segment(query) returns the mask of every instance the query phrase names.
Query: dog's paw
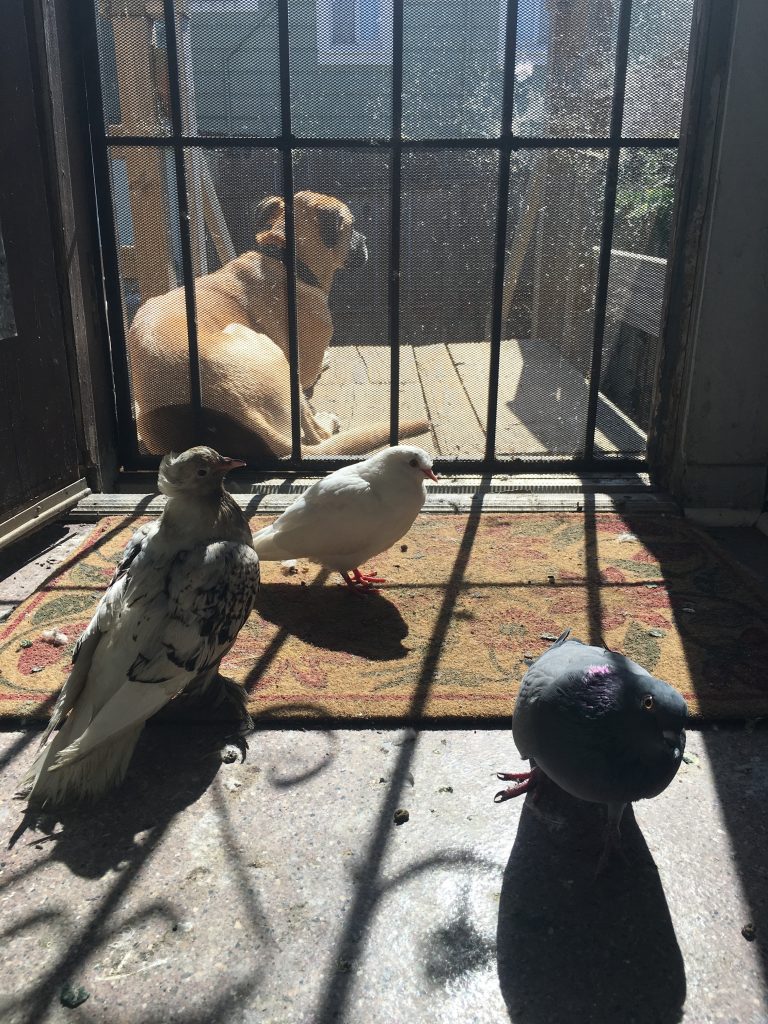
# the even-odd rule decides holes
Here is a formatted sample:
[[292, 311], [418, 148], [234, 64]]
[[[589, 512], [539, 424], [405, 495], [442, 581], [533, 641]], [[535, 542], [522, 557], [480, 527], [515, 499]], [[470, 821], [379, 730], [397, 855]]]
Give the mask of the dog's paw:
[[315, 419], [325, 433], [327, 438], [338, 433], [340, 429], [340, 422], [339, 418], [336, 414], [329, 412], [316, 413]]

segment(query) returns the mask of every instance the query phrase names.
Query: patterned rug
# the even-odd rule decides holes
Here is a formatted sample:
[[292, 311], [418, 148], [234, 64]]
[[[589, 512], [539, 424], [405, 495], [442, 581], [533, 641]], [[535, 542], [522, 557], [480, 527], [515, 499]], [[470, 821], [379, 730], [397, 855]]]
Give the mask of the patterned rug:
[[[748, 718], [768, 713], [768, 630], [765, 623], [765, 597], [720, 554], [709, 538], [682, 519], [666, 516], [568, 513], [421, 515], [405, 540], [373, 563], [390, 582], [375, 594], [357, 598], [316, 566], [299, 562], [298, 573], [286, 577], [277, 563], [265, 563], [258, 605], [223, 665], [223, 672], [246, 685], [254, 718], [308, 723], [501, 722], [510, 716], [517, 687], [528, 664], [567, 626], [580, 639], [600, 642], [633, 658], [683, 692], [694, 718]], [[113, 517], [100, 522], [82, 549], [39, 591], [19, 607], [0, 632], [0, 716], [45, 718], [67, 673], [73, 643], [87, 623], [133, 529], [144, 520]], [[41, 637], [53, 628], [67, 635], [64, 646], [56, 647]], [[272, 517], [254, 516], [255, 530]]]

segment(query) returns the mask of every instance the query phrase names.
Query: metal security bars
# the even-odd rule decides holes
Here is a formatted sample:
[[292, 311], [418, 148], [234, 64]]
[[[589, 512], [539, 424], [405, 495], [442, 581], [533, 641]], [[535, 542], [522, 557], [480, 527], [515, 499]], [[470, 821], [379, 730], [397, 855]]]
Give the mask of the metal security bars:
[[[195, 281], [248, 247], [248, 211], [270, 190], [282, 195], [285, 208], [285, 306], [291, 453], [258, 456], [259, 469], [326, 470], [360, 456], [309, 455], [303, 438], [295, 211], [297, 167], [308, 188], [329, 180], [340, 199], [357, 189], [379, 242], [360, 302], [353, 291], [337, 319], [330, 374], [340, 380], [336, 410], [363, 385], [371, 410], [387, 398], [388, 441], [396, 444], [403, 420], [422, 402], [438, 463], [457, 472], [641, 468], [664, 274], [691, 5], [662, 0], [576, 0], [570, 6], [543, 0], [485, 0], [498, 19], [497, 39], [478, 27], [467, 0], [444, 4], [375, 0], [334, 6], [334, 0], [175, 0], [98, 3], [88, 17], [87, 75], [95, 170], [123, 463], [129, 468], [150, 468], [158, 456], [143, 449], [136, 427], [138, 374], [126, 355], [126, 328], [147, 299], [183, 288], [188, 382], [170, 406], [190, 413], [191, 437], [205, 440], [207, 370], [200, 360]], [[455, 65], [456, 44], [437, 37], [445, 28], [444, 9], [460, 26], [465, 65]], [[674, 64], [674, 88], [648, 90]], [[218, 198], [234, 182], [244, 188], [243, 200]], [[382, 342], [367, 351], [354, 335], [357, 330]], [[343, 17], [360, 18], [353, 32], [341, 32]], [[216, 58], [206, 62], [204, 40], [214, 40]], [[361, 407], [359, 427], [374, 414]], [[358, 183], [370, 173], [368, 193]]]

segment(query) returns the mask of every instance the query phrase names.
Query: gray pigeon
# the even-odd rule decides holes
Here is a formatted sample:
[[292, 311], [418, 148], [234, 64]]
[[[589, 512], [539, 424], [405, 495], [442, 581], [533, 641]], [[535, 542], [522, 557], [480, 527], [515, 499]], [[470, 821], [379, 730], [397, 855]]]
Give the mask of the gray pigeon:
[[670, 784], [680, 765], [685, 745], [686, 702], [678, 692], [624, 655], [569, 639], [569, 629], [525, 672], [512, 720], [513, 736], [520, 755], [531, 760], [532, 770], [527, 773], [499, 773], [497, 777], [517, 783], [495, 795], [497, 803], [519, 795], [533, 786], [540, 771], [568, 793], [585, 801], [607, 804], [608, 815], [605, 845], [598, 869], [604, 865], [611, 850], [619, 845], [619, 823], [627, 803], [656, 796]]
[[222, 483], [226, 472], [245, 463], [224, 457], [206, 446], [162, 458], [157, 484], [169, 498], [159, 519], [136, 530], [92, 619], [74, 649], [73, 666], [42, 739], [41, 750], [21, 784], [19, 795], [34, 803], [54, 805], [73, 798], [96, 797], [123, 778], [145, 721], [184, 689], [202, 690], [216, 684], [246, 718], [243, 689], [217, 677], [219, 664], [251, 612], [259, 585], [259, 565], [247, 520]]
[[423, 449], [413, 446], [401, 445], [388, 448], [361, 462], [344, 467], [315, 482], [272, 524], [259, 531], [254, 537], [254, 548], [261, 560], [283, 561], [304, 557], [338, 571], [350, 589], [362, 591], [383, 580], [372, 573], [362, 573], [358, 567], [372, 557], [384, 551], [406, 534], [413, 524], [426, 499], [425, 479], [438, 480], [432, 469], [432, 459]]

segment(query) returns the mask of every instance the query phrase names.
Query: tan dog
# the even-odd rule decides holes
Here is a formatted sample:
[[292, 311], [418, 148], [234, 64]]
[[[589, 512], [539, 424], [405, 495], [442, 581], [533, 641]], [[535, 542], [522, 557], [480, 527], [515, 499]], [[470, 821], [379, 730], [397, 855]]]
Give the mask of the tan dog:
[[[198, 340], [203, 406], [203, 437], [197, 433], [189, 400], [188, 340], [184, 290], [180, 288], [142, 304], [126, 336], [141, 447], [155, 455], [205, 442], [225, 451], [258, 458], [291, 455], [291, 433], [285, 255], [284, 200], [274, 197], [261, 201], [256, 210], [256, 251], [246, 253], [196, 281]], [[362, 265], [368, 259], [365, 238], [354, 229], [351, 210], [336, 198], [306, 191], [294, 195], [297, 282], [296, 290], [303, 455], [361, 455], [389, 442], [389, 425], [382, 423], [334, 434], [339, 422], [332, 414], [315, 414], [306, 396], [322, 372], [333, 329], [328, 297], [337, 269]], [[400, 436], [411, 437], [428, 430], [427, 420], [403, 422]]]

